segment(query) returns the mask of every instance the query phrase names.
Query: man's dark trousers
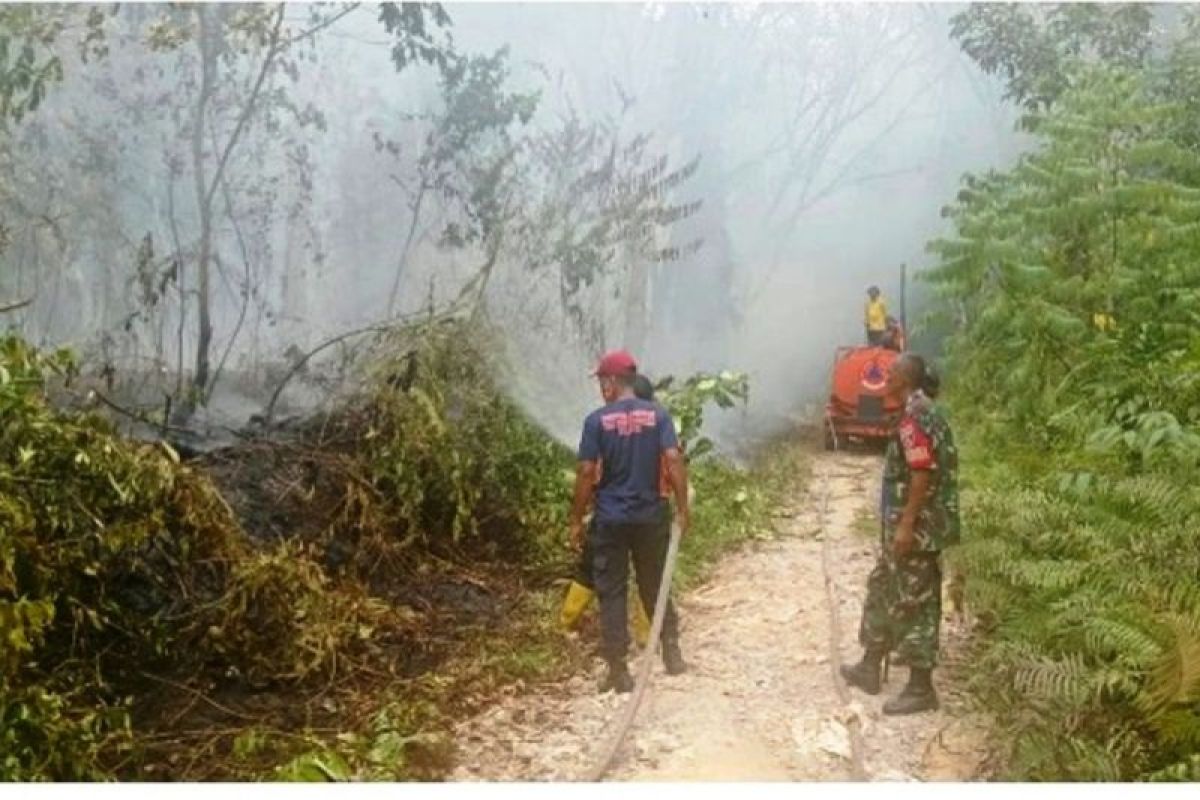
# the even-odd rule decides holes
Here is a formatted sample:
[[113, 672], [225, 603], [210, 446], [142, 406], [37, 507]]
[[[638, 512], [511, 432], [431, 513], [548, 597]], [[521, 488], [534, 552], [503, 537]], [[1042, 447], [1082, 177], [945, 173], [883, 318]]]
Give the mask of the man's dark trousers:
[[[659, 521], [644, 523], [597, 523], [592, 535], [593, 571], [596, 592], [599, 598], [602, 633], [601, 654], [607, 661], [621, 660], [626, 657], [629, 645], [627, 601], [629, 561], [632, 557], [639, 593], [644, 608], [650, 613], [655, 607], [669, 543], [670, 529], [669, 510], [664, 509]], [[661, 637], [663, 642], [678, 641], [678, 618], [673, 603], [668, 600]]]

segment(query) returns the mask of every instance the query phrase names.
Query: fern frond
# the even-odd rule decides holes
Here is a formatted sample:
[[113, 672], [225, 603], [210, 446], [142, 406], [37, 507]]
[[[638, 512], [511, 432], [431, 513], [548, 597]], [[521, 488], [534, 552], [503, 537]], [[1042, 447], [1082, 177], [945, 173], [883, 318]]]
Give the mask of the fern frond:
[[1200, 709], [1194, 707], [1169, 710], [1161, 714], [1153, 720], [1154, 728], [1163, 741], [1185, 750], [1200, 751]]
[[1153, 782], [1191, 782], [1200, 781], [1200, 753], [1189, 756], [1169, 766], [1158, 770], [1147, 776], [1147, 780]]
[[1112, 486], [1108, 491], [1105, 505], [1127, 519], [1135, 520], [1146, 527], [1160, 527], [1175, 524], [1192, 518], [1197, 509], [1196, 497], [1190, 487], [1182, 486], [1175, 478], [1159, 474], [1149, 474], [1123, 480]]
[[1147, 667], [1162, 656], [1163, 645], [1155, 635], [1137, 624], [1118, 619], [1100, 617], [1096, 617], [1083, 622], [1085, 637], [1089, 650], [1099, 657], [1117, 657], [1126, 664], [1137, 667]]
[[1012, 607], [1017, 592], [1010, 586], [974, 573], [967, 573], [965, 593], [969, 607], [977, 613], [1002, 612]]
[[1151, 669], [1147, 686], [1138, 701], [1142, 708], [1153, 717], [1163, 713], [1174, 705], [1200, 702], [1200, 620], [1178, 615], [1172, 615], [1165, 621], [1171, 633], [1171, 640]]
[[1014, 585], [1020, 587], [1053, 590], [1067, 589], [1079, 584], [1090, 569], [1088, 563], [1049, 559], [1035, 560], [1024, 559], [1009, 561], [1001, 565], [1001, 569], [1011, 580]]
[[1042, 656], [1026, 660], [1017, 666], [1013, 673], [1014, 685], [1020, 690], [1042, 698], [1063, 701], [1071, 705], [1082, 705], [1091, 694], [1091, 684], [1088, 670], [1078, 654], [1071, 654], [1061, 661]]
[[1122, 773], [1120, 758], [1120, 739], [1115, 737], [1103, 744], [1080, 737], [1067, 737], [1066, 744], [1073, 757], [1072, 772], [1071, 778], [1075, 780], [1086, 780], [1111, 782], [1120, 780]]
[[1165, 621], [1171, 633], [1171, 641], [1152, 668], [1146, 689], [1139, 701], [1142, 707], [1153, 717], [1161, 714], [1172, 705], [1200, 702], [1200, 620], [1179, 615], [1172, 615]]

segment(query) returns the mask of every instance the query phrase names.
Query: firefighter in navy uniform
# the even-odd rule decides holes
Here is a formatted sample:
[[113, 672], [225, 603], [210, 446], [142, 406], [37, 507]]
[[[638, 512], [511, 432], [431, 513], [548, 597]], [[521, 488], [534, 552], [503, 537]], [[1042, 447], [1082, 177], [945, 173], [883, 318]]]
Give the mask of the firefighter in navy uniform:
[[[663, 407], [635, 397], [636, 362], [627, 351], [613, 351], [603, 356], [595, 373], [605, 405], [588, 415], [583, 424], [570, 520], [570, 542], [579, 551], [585, 543], [584, 516], [595, 500], [595, 523], [591, 535], [593, 575], [599, 600], [602, 632], [601, 651], [608, 667], [600, 690], [631, 691], [634, 685], [626, 663], [628, 647], [627, 602], [629, 567], [632, 556], [638, 591], [644, 608], [655, 607], [669, 543], [669, 529], [663, 522], [660, 489], [660, 467], [665, 459], [676, 504], [676, 520], [682, 536], [686, 536], [689, 520], [686, 465], [681, 454], [673, 420]], [[661, 636], [663, 661], [668, 674], [679, 674], [686, 669], [679, 646], [679, 622], [674, 606], [668, 599]]]
[[[576, 626], [595, 595], [592, 565], [591, 531], [595, 521], [594, 515], [577, 562], [572, 580], [568, 588], [560, 614], [560, 626], [569, 630]], [[634, 638], [639, 647], [644, 647], [648, 640], [650, 624], [649, 615], [653, 609], [645, 609], [638, 597], [631, 609]], [[660, 466], [660, 493], [662, 498], [661, 523], [667, 526], [668, 536], [670, 521], [670, 484], [665, 462]], [[655, 401], [653, 384], [649, 378], [639, 373], [635, 376], [633, 391], [637, 398], [651, 402]]]

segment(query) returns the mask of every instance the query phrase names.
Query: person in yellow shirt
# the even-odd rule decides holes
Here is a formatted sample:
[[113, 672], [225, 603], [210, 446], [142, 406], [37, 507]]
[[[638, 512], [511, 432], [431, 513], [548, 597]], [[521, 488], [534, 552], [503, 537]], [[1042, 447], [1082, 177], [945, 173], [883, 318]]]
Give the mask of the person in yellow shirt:
[[878, 286], [872, 286], [867, 289], [868, 299], [865, 307], [864, 320], [868, 344], [881, 347], [887, 331], [887, 322], [888, 316], [886, 303], [883, 299]]

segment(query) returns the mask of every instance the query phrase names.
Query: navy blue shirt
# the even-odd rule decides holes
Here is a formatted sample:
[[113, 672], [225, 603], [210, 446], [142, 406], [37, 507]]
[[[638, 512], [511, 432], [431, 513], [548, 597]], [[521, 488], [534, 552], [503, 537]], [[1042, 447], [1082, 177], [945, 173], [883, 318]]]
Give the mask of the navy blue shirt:
[[619, 400], [593, 412], [585, 419], [578, 455], [580, 461], [602, 461], [601, 476], [596, 492], [596, 521], [603, 523], [647, 523], [657, 521], [660, 507], [659, 478], [660, 459], [664, 451], [679, 446], [673, 421], [667, 411], [655, 403], [631, 397]]

